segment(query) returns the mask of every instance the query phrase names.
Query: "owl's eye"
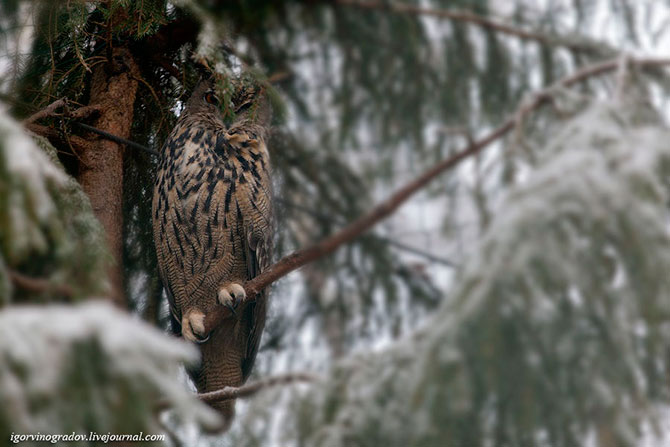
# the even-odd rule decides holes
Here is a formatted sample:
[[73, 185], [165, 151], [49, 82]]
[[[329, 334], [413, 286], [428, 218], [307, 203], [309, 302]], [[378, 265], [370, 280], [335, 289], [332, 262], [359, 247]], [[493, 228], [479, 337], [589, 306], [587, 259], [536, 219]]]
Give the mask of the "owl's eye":
[[238, 114], [243, 112], [248, 109], [253, 105], [253, 102], [252, 101], [248, 101], [238, 106], [238, 107], [235, 112]]
[[217, 106], [219, 105], [219, 101], [215, 94], [211, 92], [207, 92], [204, 97], [204, 98], [206, 102], [215, 106]]

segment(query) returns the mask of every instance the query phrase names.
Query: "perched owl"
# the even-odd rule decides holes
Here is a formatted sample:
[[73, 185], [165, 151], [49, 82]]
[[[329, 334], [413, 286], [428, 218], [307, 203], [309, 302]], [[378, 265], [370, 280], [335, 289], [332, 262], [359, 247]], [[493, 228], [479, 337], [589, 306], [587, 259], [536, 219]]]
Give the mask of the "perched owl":
[[[213, 80], [203, 80], [196, 87], [176, 125], [162, 148], [152, 204], [154, 237], [160, 273], [168, 295], [173, 321], [173, 328], [185, 338], [198, 344], [201, 354], [200, 369], [190, 372], [200, 393], [232, 386], [240, 386], [246, 381], [254, 363], [266, 317], [266, 292], [254, 297], [246, 297], [242, 284], [259, 274], [270, 263], [272, 244], [272, 197], [269, 158], [264, 139], [270, 119], [270, 107], [257, 87], [241, 88], [234, 97], [235, 120], [228, 129], [224, 124]], [[221, 305], [229, 307], [232, 312], [212, 333], [205, 333], [204, 317], [210, 310]], [[222, 415], [228, 427], [234, 415], [234, 400], [212, 404]]]

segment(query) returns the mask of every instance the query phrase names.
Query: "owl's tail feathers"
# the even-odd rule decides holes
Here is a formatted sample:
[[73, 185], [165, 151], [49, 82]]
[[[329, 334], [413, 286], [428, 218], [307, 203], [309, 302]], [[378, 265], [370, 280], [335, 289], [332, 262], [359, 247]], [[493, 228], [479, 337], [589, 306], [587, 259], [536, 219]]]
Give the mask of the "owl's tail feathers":
[[[225, 399], [206, 403], [219, 414], [221, 418], [221, 424], [212, 427], [206, 430], [211, 433], [222, 433], [227, 431], [231, 426], [235, 416], [235, 399]], [[205, 393], [215, 391], [226, 387], [204, 387], [196, 378], [192, 376], [196, 382], [199, 393]]]
[[214, 431], [218, 433], [222, 433], [227, 431], [231, 426], [234, 419], [235, 413], [235, 400], [233, 399], [209, 403], [209, 406], [218, 412], [221, 417], [222, 421], [221, 425], [217, 427]]
[[[188, 371], [195, 383], [199, 393], [206, 393], [223, 389], [227, 387], [238, 387], [243, 384], [242, 369], [242, 352], [238, 344], [229, 342], [234, 339], [232, 331], [227, 328], [219, 328], [213, 332], [211, 339], [206, 343], [198, 345], [201, 353], [201, 363], [198, 369]], [[227, 399], [207, 403], [222, 416], [222, 427], [216, 431], [222, 432], [229, 429], [234, 419], [235, 413], [235, 399]]]

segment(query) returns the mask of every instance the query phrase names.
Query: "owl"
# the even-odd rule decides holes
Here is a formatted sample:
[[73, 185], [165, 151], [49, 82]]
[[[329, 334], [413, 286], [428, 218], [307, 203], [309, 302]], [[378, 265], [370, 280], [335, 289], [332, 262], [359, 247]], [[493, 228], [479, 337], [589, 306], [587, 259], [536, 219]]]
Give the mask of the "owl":
[[[240, 88], [232, 100], [236, 118], [228, 128], [224, 123], [214, 81], [206, 78], [196, 86], [177, 123], [161, 150], [152, 204], [154, 238], [160, 275], [167, 292], [175, 332], [198, 345], [201, 355], [200, 367], [190, 372], [199, 392], [208, 392], [229, 386], [238, 387], [246, 381], [254, 364], [266, 318], [266, 291], [254, 297], [247, 297], [242, 284], [256, 276], [268, 266], [271, 259], [273, 230], [271, 176], [265, 138], [271, 115], [270, 106], [258, 86]], [[217, 306], [227, 306], [231, 315], [210, 333], [205, 333], [204, 317]], [[211, 404], [222, 416], [228, 427], [234, 415], [234, 400]]]

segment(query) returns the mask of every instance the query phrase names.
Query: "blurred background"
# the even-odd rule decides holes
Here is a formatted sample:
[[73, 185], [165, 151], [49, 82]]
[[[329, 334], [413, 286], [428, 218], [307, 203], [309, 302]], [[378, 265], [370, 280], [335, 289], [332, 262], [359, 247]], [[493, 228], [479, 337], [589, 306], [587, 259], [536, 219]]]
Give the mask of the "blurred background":
[[[670, 442], [668, 423], [670, 347], [670, 146], [668, 88], [670, 2], [663, 0], [443, 0], [361, 1], [73, 0], [68, 2], [0, 0], [0, 438], [16, 432], [167, 432], [166, 446], [660, 446]], [[431, 167], [505, 126], [484, 148], [431, 182], [392, 216], [334, 253], [282, 278], [272, 286], [270, 314], [252, 381], [292, 372], [318, 374], [315, 383], [269, 387], [238, 403], [237, 421], [226, 435], [206, 434], [211, 415], [195, 398], [180, 364], [196, 361], [192, 348], [168, 337], [169, 318], [165, 293], [158, 277], [151, 227], [151, 200], [159, 151], [202, 71], [196, 61], [231, 79], [247, 73], [272, 87], [274, 120], [268, 144], [274, 172], [277, 216], [276, 259], [328, 236]], [[139, 144], [125, 147], [100, 134], [100, 129]], [[112, 77], [124, 93], [113, 105]], [[171, 410], [156, 412], [157, 401]]]

